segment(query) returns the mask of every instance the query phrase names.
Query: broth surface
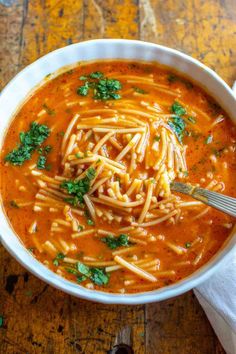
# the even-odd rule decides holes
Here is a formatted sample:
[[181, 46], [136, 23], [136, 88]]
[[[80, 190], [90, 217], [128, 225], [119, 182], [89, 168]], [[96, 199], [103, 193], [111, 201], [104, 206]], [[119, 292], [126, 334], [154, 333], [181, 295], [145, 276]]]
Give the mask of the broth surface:
[[[234, 219], [188, 197], [170, 192], [170, 184], [173, 179], [221, 192], [235, 197], [236, 164], [235, 157], [236, 128], [226, 114], [211, 97], [195, 84], [161, 66], [128, 61], [108, 61], [80, 65], [75, 68], [48, 81], [33, 93], [16, 115], [7, 132], [2, 150], [0, 167], [2, 200], [6, 214], [12, 227], [32, 255], [56, 273], [85, 287], [110, 292], [130, 293], [148, 291], [172, 284], [189, 275], [209, 260], [219, 249], [227, 238], [233, 226]], [[40, 127], [44, 126], [45, 138], [30, 145], [29, 151], [30, 159], [19, 162], [19, 156], [10, 152], [18, 148], [16, 142], [20, 143], [19, 133], [30, 132], [32, 140], [32, 122], [36, 122], [35, 128], [40, 136]], [[21, 136], [22, 149], [29, 148], [28, 137]]]

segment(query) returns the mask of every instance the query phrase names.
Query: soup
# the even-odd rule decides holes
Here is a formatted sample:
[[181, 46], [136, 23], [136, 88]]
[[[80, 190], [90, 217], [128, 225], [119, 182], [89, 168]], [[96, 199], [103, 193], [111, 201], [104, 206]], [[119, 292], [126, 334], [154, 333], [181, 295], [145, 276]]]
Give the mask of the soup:
[[32, 255], [57, 274], [88, 288], [117, 293], [133, 293], [153, 290], [176, 282], [192, 273], [210, 259], [218, 250], [227, 238], [233, 226], [233, 219], [228, 216], [186, 196], [171, 192], [171, 181], [177, 180], [235, 196], [234, 186], [236, 174], [235, 151], [236, 129], [226, 114], [211, 97], [194, 83], [167, 68], [150, 63], [114, 60], [110, 61], [82, 64], [56, 77], [50, 75], [42, 86], [32, 93], [13, 119], [5, 136], [1, 159], [1, 192], [4, 209], [12, 227]]

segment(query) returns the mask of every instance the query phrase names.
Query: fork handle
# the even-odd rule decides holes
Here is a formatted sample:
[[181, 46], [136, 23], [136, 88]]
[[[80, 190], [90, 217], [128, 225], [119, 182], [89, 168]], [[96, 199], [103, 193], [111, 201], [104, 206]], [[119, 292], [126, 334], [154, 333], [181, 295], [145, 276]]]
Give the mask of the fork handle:
[[223, 212], [234, 217], [236, 217], [236, 198], [235, 198], [228, 196], [212, 191], [198, 187], [196, 187], [182, 183], [178, 182], [173, 182], [171, 185], [171, 189], [178, 192], [188, 195], [192, 196], [194, 199], [198, 200]]

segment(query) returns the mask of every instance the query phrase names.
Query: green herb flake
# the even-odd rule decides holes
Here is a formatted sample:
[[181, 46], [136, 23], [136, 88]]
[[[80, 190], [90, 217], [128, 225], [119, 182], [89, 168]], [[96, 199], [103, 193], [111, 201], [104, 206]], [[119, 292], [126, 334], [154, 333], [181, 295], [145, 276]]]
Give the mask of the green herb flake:
[[158, 135], [154, 137], [154, 141], [159, 142], [161, 138], [160, 135]]
[[1, 314], [0, 316], [0, 328], [2, 328], [4, 324], [4, 318]]
[[171, 108], [171, 112], [177, 115], [177, 116], [181, 116], [185, 114], [186, 114], [186, 110], [181, 104], [176, 101], [172, 104]]
[[90, 269], [91, 273], [90, 279], [97, 285], [102, 286], [102, 285], [106, 285], [108, 284], [110, 275], [105, 272], [105, 270], [97, 268], [92, 268]]
[[65, 257], [66, 256], [62, 253], [58, 253], [54, 260], [53, 261], [53, 265], [58, 266], [59, 266], [60, 260], [63, 260]]
[[21, 132], [19, 135], [20, 140], [20, 144], [17, 145], [19, 146], [10, 152], [5, 156], [5, 161], [17, 166], [21, 166], [24, 162], [31, 159], [32, 155], [33, 152], [47, 139], [50, 134], [50, 129], [45, 125], [38, 124], [37, 122], [32, 122], [30, 126], [30, 130], [26, 132]]
[[107, 237], [101, 238], [101, 241], [105, 243], [111, 249], [116, 249], [116, 248], [124, 246], [124, 247], [129, 246], [128, 236], [125, 234], [121, 234], [117, 237], [116, 237], [112, 235], [108, 235]]
[[89, 75], [91, 79], [100, 79], [105, 75], [101, 72], [97, 71], [95, 72], [93, 72]]
[[205, 139], [205, 144], [209, 144], [212, 143], [213, 139], [213, 137], [214, 136], [210, 135], [206, 137], [208, 138]]
[[147, 94], [148, 92], [138, 87], [133, 87], [134, 91], [141, 94]]
[[[88, 76], [86, 77], [87, 81], [85, 81], [84, 85], [81, 86], [77, 88], [77, 94], [83, 96], [87, 96], [89, 92], [89, 90], [93, 90], [93, 98], [99, 100], [108, 100], [119, 99], [122, 97], [116, 92], [122, 88], [121, 84], [118, 80], [105, 78], [101, 72], [97, 71], [92, 73]], [[88, 81], [88, 79], [92, 80], [96, 80], [94, 81]], [[84, 80], [85, 76], [83, 76]]]
[[175, 83], [174, 82], [178, 81], [179, 78], [175, 75], [176, 74], [171, 73], [167, 76], [167, 80], [171, 83]]
[[19, 209], [20, 208], [16, 202], [15, 200], [11, 200], [10, 202], [10, 206], [13, 208]]
[[81, 154], [77, 153], [76, 152], [75, 157], [78, 159], [82, 159], [83, 157]]
[[77, 90], [77, 94], [83, 96], [87, 96], [89, 91], [89, 85], [87, 80], [84, 85], [80, 86]]
[[212, 150], [213, 154], [217, 157], [221, 157], [224, 151], [225, 147], [223, 147], [219, 149], [213, 148]]
[[45, 169], [46, 167], [46, 157], [42, 155], [40, 155], [37, 162], [37, 168], [41, 170], [41, 169]]
[[84, 228], [82, 225], [78, 225], [78, 231], [82, 231]]
[[94, 98], [100, 100], [108, 100], [112, 99], [116, 100], [121, 98], [121, 96], [116, 92], [122, 88], [121, 84], [118, 80], [112, 79], [101, 79], [96, 86], [95, 90], [94, 91]]
[[191, 247], [191, 243], [190, 242], [186, 242], [185, 244], [185, 248], [187, 248], [187, 249]]
[[87, 279], [86, 276], [82, 275], [81, 275], [76, 278], [76, 279], [78, 283], [80, 283], [86, 280]]
[[179, 116], [176, 116], [172, 118], [168, 121], [168, 124], [172, 130], [176, 135], [179, 141], [182, 143], [182, 141], [184, 133], [185, 127], [185, 123], [183, 119]]
[[106, 273], [104, 269], [98, 268], [91, 268], [80, 262], [76, 262], [75, 268], [69, 268], [65, 269], [70, 273], [76, 275], [78, 283], [85, 281], [87, 279], [89, 279], [97, 285], [101, 286], [102, 285], [107, 285], [109, 281], [109, 274]]
[[87, 79], [88, 77], [84, 75], [82, 75], [82, 77], [81, 75], [79, 79], [82, 81], [88, 80]]
[[78, 276], [78, 274], [77, 270], [76, 270], [72, 268], [65, 268], [66, 271], [71, 274]]
[[31, 248], [27, 248], [27, 249], [30, 253], [34, 253], [35, 249], [34, 247], [29, 247]]
[[69, 194], [73, 196], [72, 198], [65, 198], [64, 200], [69, 203], [75, 206], [78, 206], [78, 203], [84, 203], [83, 196], [89, 191], [90, 187], [90, 182], [94, 179], [95, 175], [95, 169], [91, 168], [89, 168], [87, 172], [85, 177], [83, 179], [72, 181], [73, 180], [65, 181], [59, 186], [63, 189], [66, 189], [68, 193]]
[[186, 119], [189, 119], [187, 120], [194, 124], [196, 123], [196, 119], [194, 117], [190, 116]]
[[52, 116], [55, 115], [55, 110], [51, 108], [45, 103], [44, 102], [43, 107], [47, 114]]

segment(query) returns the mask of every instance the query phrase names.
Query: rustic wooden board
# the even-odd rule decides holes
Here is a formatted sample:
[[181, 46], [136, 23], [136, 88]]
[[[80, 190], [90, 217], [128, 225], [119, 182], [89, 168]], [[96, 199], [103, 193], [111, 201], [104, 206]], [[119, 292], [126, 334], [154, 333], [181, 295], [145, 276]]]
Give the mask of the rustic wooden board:
[[[9, 354], [34, 353], [66, 353], [104, 354], [122, 339], [128, 341], [133, 347], [135, 354], [223, 354], [224, 352], [205, 315], [192, 292], [164, 302], [142, 306], [114, 306], [91, 303], [74, 298], [50, 287], [27, 272], [1, 247], [0, 249], [0, 352]], [[168, 0], [164, 1], [158, 0], [86, 0], [82, 1], [62, 0], [58, 1], [52, 0], [0, 0], [0, 82], [1, 88], [23, 67], [53, 49], [85, 39], [100, 38], [126, 38], [147, 40], [174, 47], [198, 58], [214, 69], [231, 85], [233, 81], [236, 67], [235, 55], [236, 41], [236, 0], [222, 1], [218, 0], [206, 1], [200, 0], [178, 1]], [[1, 327], [1, 316], [3, 316], [3, 324]]]

